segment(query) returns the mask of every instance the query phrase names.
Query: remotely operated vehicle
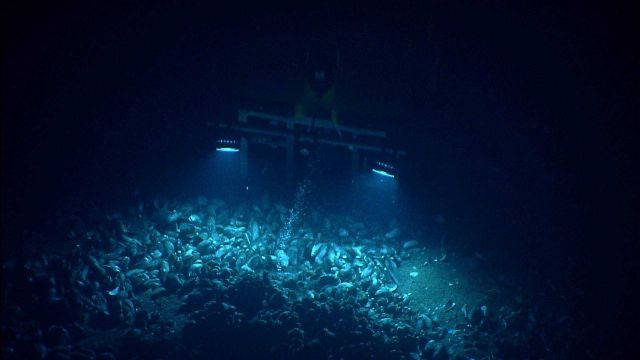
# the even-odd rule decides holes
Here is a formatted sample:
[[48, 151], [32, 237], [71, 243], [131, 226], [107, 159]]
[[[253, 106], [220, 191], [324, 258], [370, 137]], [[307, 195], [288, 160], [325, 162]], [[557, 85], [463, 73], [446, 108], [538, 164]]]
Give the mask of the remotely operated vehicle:
[[386, 129], [373, 129], [349, 125], [349, 118], [340, 115], [336, 104], [336, 79], [340, 69], [340, 53], [335, 51], [335, 56], [329, 56], [326, 52], [313, 55], [308, 51], [306, 57], [306, 69], [303, 89], [295, 104], [291, 106], [293, 112], [281, 113], [249, 108], [240, 108], [237, 112], [237, 118], [229, 122], [211, 122], [210, 125], [216, 128], [218, 137], [215, 150], [223, 152], [237, 152], [240, 157], [241, 174], [247, 176], [251, 153], [264, 147], [272, 149], [284, 149], [286, 181], [291, 184], [295, 175], [298, 156], [309, 157], [312, 148], [316, 151], [331, 148], [343, 149], [339, 153], [350, 158], [352, 177], [367, 171], [383, 177], [398, 179], [399, 174], [399, 162], [406, 155], [405, 151], [390, 146]]

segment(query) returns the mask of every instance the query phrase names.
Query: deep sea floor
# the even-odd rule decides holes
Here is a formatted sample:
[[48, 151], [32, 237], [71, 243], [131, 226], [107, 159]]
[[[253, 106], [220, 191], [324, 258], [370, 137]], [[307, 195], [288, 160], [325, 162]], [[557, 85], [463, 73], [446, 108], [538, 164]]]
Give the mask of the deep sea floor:
[[462, 251], [441, 242], [429, 242], [419, 233], [390, 220], [386, 223], [368, 223], [354, 215], [340, 216], [320, 210], [304, 211], [272, 201], [266, 196], [254, 203], [235, 206], [203, 197], [190, 201], [156, 201], [141, 204], [121, 213], [98, 213], [65, 219], [60, 225], [65, 229], [64, 239], [49, 239], [42, 233], [23, 253], [7, 254], [3, 262], [2, 354], [4, 359], [362, 359], [538, 359], [569, 358], [575, 355], [576, 333], [569, 311], [553, 299], [559, 295], [550, 281], [533, 286], [516, 275], [495, 269], [496, 254]]

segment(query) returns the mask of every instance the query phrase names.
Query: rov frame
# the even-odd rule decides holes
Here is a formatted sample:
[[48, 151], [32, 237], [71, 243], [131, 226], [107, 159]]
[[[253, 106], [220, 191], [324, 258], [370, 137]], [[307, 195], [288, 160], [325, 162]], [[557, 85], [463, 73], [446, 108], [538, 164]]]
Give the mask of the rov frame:
[[351, 170], [354, 177], [366, 170], [375, 170], [377, 164], [383, 161], [387, 163], [394, 163], [395, 172], [394, 177], [398, 177], [397, 164], [406, 154], [405, 150], [400, 150], [387, 146], [388, 140], [386, 131], [346, 126], [327, 119], [304, 117], [290, 117], [244, 109], [239, 109], [237, 121], [232, 123], [211, 122], [207, 125], [219, 128], [223, 132], [235, 134], [232, 138], [239, 143], [240, 163], [241, 176], [248, 176], [249, 149], [252, 144], [260, 144], [278, 148], [286, 148], [286, 179], [290, 184], [293, 180], [295, 169], [294, 157], [296, 144], [304, 146], [314, 144], [347, 148], [351, 155]]

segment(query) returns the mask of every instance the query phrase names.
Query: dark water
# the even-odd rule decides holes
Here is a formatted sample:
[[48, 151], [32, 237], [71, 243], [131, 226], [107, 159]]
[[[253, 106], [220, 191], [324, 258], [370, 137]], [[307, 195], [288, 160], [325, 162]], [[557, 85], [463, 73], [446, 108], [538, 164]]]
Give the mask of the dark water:
[[[444, 359], [632, 358], [637, 330], [633, 292], [637, 278], [637, 218], [624, 211], [639, 200], [634, 153], [639, 68], [633, 62], [631, 21], [618, 10], [565, 5], [530, 7], [428, 3], [424, 9], [384, 11], [368, 7], [363, 13], [321, 5], [290, 9], [214, 9], [209, 6], [54, 4], [3, 5], [2, 125], [2, 352], [6, 359], [313, 358]], [[290, 115], [303, 90], [306, 55], [339, 50], [340, 65], [336, 74], [336, 104], [341, 124], [387, 130], [387, 145], [406, 149], [398, 179], [384, 179], [367, 170], [352, 178], [349, 151], [319, 146], [296, 147], [296, 175], [287, 182], [283, 150], [250, 146], [249, 177], [241, 177], [238, 155], [217, 153], [213, 144], [222, 134], [207, 122], [233, 122], [241, 106]]]

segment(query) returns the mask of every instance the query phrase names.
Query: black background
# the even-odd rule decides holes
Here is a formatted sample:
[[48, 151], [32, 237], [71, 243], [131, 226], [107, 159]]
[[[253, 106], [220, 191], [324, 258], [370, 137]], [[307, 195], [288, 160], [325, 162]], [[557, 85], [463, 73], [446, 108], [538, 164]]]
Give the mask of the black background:
[[632, 145], [637, 134], [638, 96], [637, 20], [628, 4], [588, 5], [580, 1], [514, 5], [491, 2], [433, 2], [414, 7], [379, 7], [315, 2], [310, 5], [257, 7], [245, 6], [187, 5], [182, 2], [24, 2], [2, 2], [2, 196], [3, 248], [12, 249], [21, 243], [24, 231], [48, 230], [60, 209], [89, 203], [106, 206], [127, 203], [135, 193], [149, 195], [183, 191], [172, 186], [211, 148], [211, 137], [205, 130], [208, 121], [232, 118], [236, 107], [243, 102], [264, 99], [289, 102], [296, 74], [302, 69], [305, 49], [320, 47], [339, 48], [342, 65], [342, 106], [347, 113], [364, 115], [367, 124], [388, 129], [409, 151], [410, 171], [403, 172], [403, 185], [432, 212], [444, 214], [452, 237], [473, 243], [481, 249], [501, 248], [511, 252], [515, 261], [530, 260], [547, 276], [557, 276], [583, 291], [576, 303], [602, 342], [623, 338], [617, 351], [630, 351], [632, 330], [600, 336], [603, 325], [631, 325], [634, 312], [629, 303], [638, 274], [636, 262], [638, 213], [623, 211], [638, 202], [638, 181], [633, 172], [637, 157]]

